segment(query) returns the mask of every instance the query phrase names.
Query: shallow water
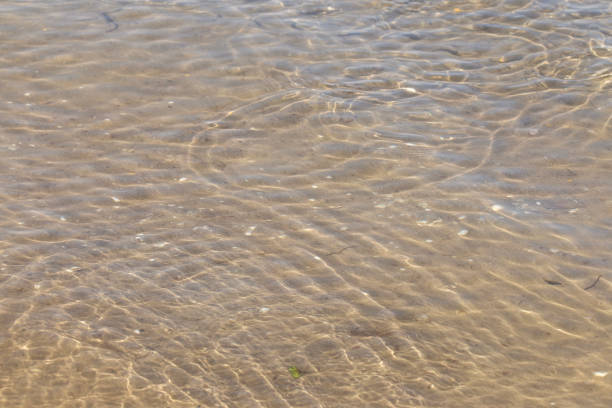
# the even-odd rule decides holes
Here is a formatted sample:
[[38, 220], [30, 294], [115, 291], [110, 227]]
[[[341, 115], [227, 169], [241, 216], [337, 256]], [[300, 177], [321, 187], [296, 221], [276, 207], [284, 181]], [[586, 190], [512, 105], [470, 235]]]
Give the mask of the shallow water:
[[612, 4], [602, 0], [342, 1], [1, 1], [0, 5], [0, 407], [612, 407], [612, 65]]

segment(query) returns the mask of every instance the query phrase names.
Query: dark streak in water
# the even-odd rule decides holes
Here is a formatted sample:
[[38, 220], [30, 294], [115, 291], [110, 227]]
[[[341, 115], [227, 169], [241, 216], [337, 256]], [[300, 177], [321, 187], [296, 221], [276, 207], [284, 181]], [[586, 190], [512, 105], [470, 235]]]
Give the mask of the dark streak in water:
[[598, 275], [594, 282], [586, 287], [585, 286], [584, 290], [588, 290], [596, 286], [602, 276], [603, 275]]
[[355, 245], [350, 245], [352, 246], [347, 246], [337, 251], [328, 253], [322, 256], [329, 256], [339, 254], [346, 250], [350, 248], [353, 248], [357, 246]]
[[562, 285], [562, 283], [558, 281], [552, 280], [544, 279], [545, 282], [550, 285]]
[[114, 27], [108, 30], [107, 31], [107, 32], [111, 32], [116, 30], [120, 27], [119, 26], [113, 18], [106, 12], [102, 12], [101, 14], [104, 18], [106, 22], [113, 25]]

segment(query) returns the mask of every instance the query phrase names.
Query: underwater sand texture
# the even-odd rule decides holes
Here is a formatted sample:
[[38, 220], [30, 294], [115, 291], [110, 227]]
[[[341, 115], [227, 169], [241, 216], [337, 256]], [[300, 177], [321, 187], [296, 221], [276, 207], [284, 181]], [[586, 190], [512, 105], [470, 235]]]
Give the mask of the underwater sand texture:
[[0, 407], [306, 407], [501, 407], [612, 407], [612, 3], [603, 0], [259, 1], [5, 1], [0, 2]]

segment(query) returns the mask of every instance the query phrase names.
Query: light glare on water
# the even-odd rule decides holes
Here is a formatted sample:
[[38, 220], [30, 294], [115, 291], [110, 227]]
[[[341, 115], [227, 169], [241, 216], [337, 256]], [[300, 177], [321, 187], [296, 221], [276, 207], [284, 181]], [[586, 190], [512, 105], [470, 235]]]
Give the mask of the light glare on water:
[[609, 253], [612, 245], [612, 5], [602, 0], [345, 1], [2, 1], [0, 12], [0, 407], [612, 407], [612, 291]]

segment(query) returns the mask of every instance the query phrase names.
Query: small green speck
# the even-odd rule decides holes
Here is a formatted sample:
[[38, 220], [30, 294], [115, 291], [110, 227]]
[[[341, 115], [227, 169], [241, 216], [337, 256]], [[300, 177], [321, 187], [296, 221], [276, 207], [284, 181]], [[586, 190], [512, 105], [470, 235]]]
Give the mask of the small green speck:
[[292, 377], [296, 379], [301, 377], [302, 374], [299, 369], [295, 366], [292, 366], [288, 368], [288, 369]]

